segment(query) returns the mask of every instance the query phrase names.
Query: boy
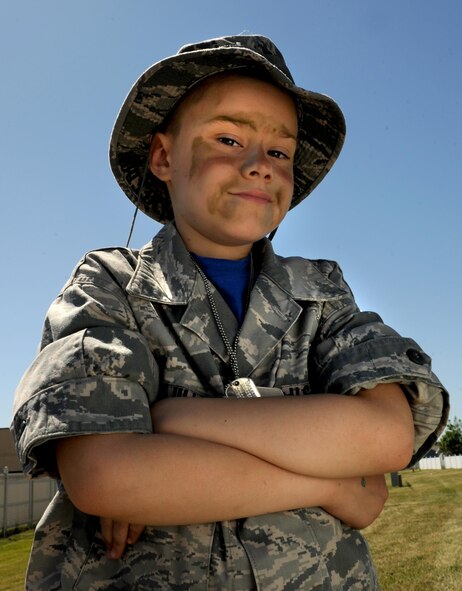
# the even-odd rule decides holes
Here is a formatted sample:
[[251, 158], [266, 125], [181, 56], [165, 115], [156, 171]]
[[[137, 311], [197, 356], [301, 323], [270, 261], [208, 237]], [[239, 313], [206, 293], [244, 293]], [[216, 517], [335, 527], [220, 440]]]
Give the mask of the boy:
[[335, 262], [276, 257], [266, 236], [323, 179], [339, 154], [344, 138], [343, 114], [331, 99], [296, 87], [278, 49], [261, 36], [235, 36], [198, 43], [151, 67], [136, 83], [122, 107], [111, 139], [111, 165], [119, 184], [140, 209], [166, 226], [143, 250], [109, 249], [86, 254], [50, 310], [45, 325], [41, 352], [17, 390], [14, 424], [17, 447], [27, 473], [58, 475], [61, 488], [38, 526], [27, 579], [28, 589], [104, 589], [367, 590], [379, 588], [365, 541], [357, 530], [375, 520], [386, 498], [383, 473], [403, 468], [426, 452], [442, 429], [448, 412], [447, 394], [430, 370], [430, 360], [412, 340], [400, 337], [375, 314], [359, 312]]

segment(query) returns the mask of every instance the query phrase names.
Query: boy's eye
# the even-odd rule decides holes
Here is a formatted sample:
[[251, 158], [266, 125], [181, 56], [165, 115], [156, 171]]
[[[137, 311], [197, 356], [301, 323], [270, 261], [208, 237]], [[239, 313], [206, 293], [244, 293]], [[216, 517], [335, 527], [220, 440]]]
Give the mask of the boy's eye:
[[290, 156], [286, 153], [279, 150], [271, 150], [267, 152], [269, 155], [278, 159], [290, 159]]
[[225, 136], [223, 136], [218, 138], [218, 141], [223, 144], [229, 146], [240, 146], [239, 141], [238, 143], [235, 139]]

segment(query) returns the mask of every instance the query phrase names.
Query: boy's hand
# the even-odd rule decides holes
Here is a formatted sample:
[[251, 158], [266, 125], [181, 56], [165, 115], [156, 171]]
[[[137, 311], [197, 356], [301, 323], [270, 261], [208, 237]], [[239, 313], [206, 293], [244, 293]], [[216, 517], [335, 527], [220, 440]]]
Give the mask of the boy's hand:
[[136, 525], [101, 517], [100, 519], [102, 535], [106, 548], [107, 557], [111, 559], [120, 559], [125, 549], [127, 544], [132, 545], [136, 543], [144, 529], [144, 525]]
[[324, 510], [345, 523], [356, 529], [362, 529], [370, 525], [380, 514], [388, 497], [388, 490], [385, 483], [385, 479], [383, 475], [369, 476], [362, 478], [357, 477], [337, 480], [334, 481], [334, 491], [331, 500], [321, 506]]

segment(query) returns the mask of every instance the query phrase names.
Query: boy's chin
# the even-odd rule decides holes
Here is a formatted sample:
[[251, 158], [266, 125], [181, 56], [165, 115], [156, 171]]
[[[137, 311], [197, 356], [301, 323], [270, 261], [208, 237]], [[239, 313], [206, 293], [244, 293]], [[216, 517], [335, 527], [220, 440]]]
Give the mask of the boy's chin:
[[222, 234], [221, 241], [227, 243], [230, 247], [231, 245], [238, 246], [251, 245], [257, 242], [269, 234], [273, 229], [266, 230], [262, 230], [258, 231], [253, 231], [241, 232], [226, 236]]
[[227, 235], [230, 241], [237, 243], [246, 244], [257, 242], [272, 232], [278, 225], [271, 224], [264, 224], [256, 222], [252, 222], [248, 220], [241, 220], [241, 222], [232, 224], [228, 229], [224, 225], [223, 228], [222, 238]]

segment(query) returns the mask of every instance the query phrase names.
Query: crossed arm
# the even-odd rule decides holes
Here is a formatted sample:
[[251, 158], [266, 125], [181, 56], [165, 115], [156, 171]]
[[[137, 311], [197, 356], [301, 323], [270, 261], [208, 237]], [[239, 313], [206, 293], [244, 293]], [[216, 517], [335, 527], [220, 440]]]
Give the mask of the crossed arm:
[[[110, 531], [112, 521], [121, 524], [179, 525], [231, 519], [308, 506], [319, 506], [353, 527], [364, 527], [374, 520], [381, 511], [387, 495], [383, 476], [368, 476], [366, 488], [361, 486], [360, 476], [381, 474], [402, 468], [408, 463], [412, 453], [413, 429], [411, 413], [401, 388], [393, 383], [360, 392], [356, 397], [324, 395], [295, 398], [242, 399], [166, 399], [154, 405], [151, 412], [154, 434], [132, 434], [90, 435], [59, 440], [56, 447], [57, 459], [61, 477], [73, 503], [82, 511], [103, 517], [103, 531]], [[112, 556], [117, 557], [122, 551], [116, 548]]]
[[286, 470], [299, 474], [327, 478], [338, 478], [390, 472], [407, 465], [412, 455], [413, 439], [413, 424], [409, 406], [400, 387], [395, 384], [383, 384], [369, 390], [361, 390], [357, 396], [343, 396], [326, 394], [297, 397], [234, 399], [166, 399], [153, 406], [151, 413], [155, 432], [193, 437], [239, 449]]

